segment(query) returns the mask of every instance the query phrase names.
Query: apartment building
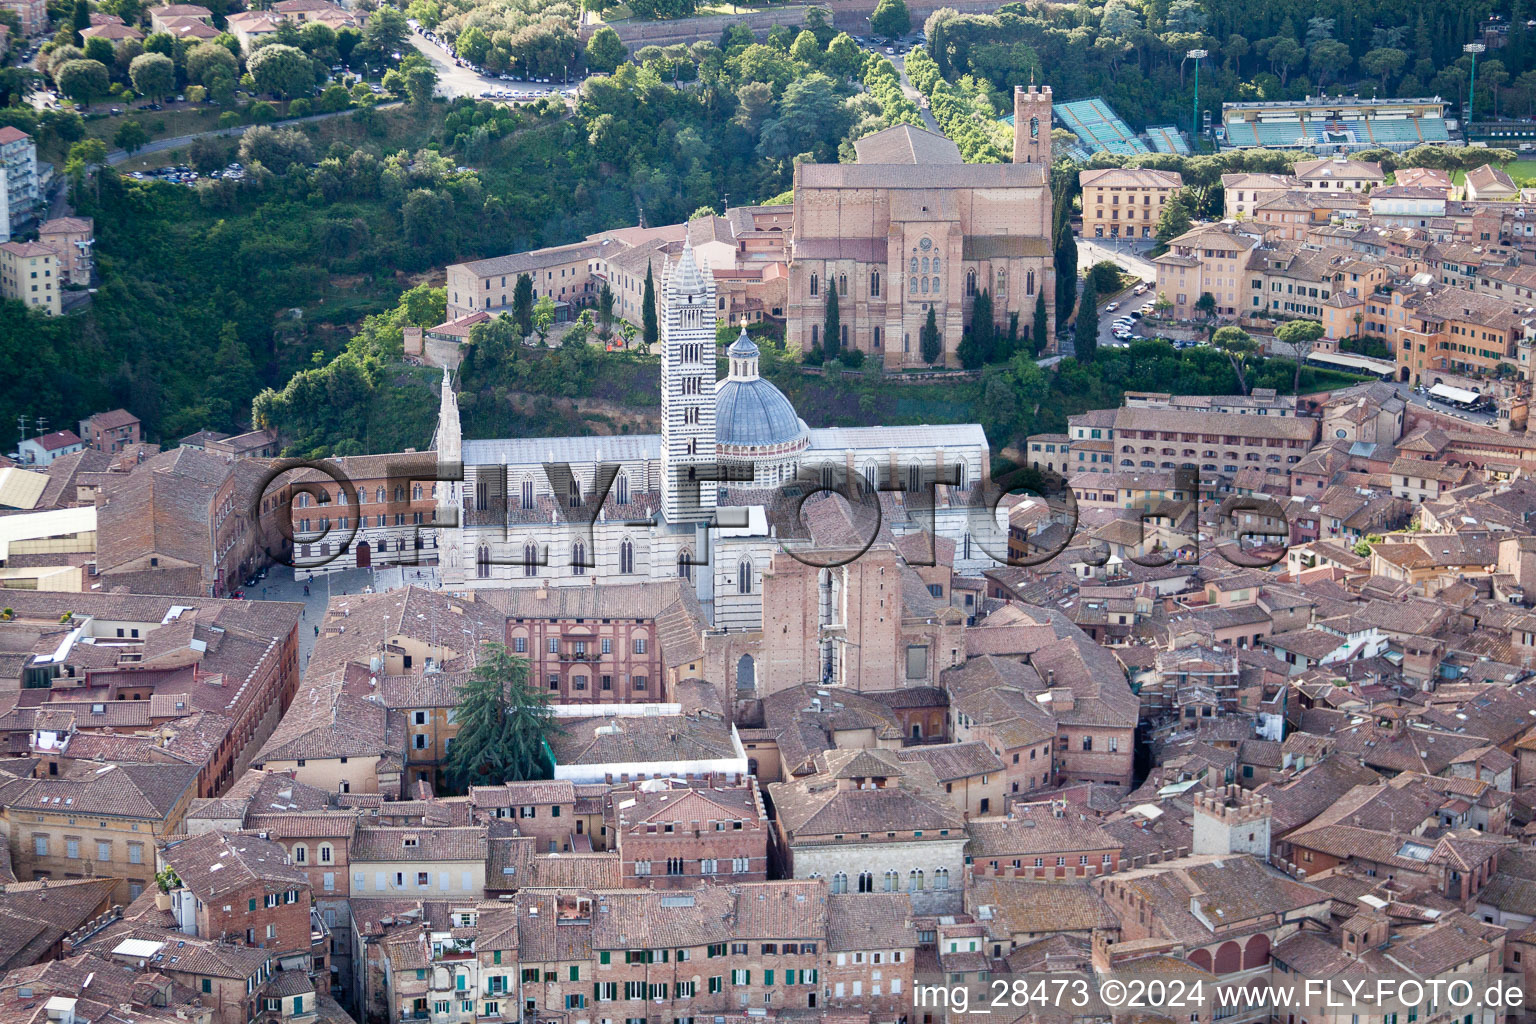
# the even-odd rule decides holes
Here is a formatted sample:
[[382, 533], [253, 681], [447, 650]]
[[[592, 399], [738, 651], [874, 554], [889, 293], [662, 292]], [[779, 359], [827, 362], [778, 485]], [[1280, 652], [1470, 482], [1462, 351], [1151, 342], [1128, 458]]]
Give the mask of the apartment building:
[[38, 243], [54, 250], [58, 257], [58, 273], [60, 285], [89, 286], [94, 265], [93, 251], [94, 231], [92, 218], [64, 217], [47, 220], [38, 227]]
[[1243, 468], [1262, 468], [1266, 473], [1283, 474], [1311, 449], [1317, 434], [1317, 423], [1307, 418], [1259, 416], [1216, 412], [1204, 413], [1152, 408], [1116, 409], [1111, 437], [1120, 470], [1195, 468], [1203, 472], [1233, 475]]
[[484, 826], [438, 827], [370, 827], [358, 827], [350, 849], [352, 878], [349, 886], [353, 898], [479, 899], [484, 894], [486, 881], [487, 833]]
[[1237, 231], [1235, 225], [1222, 223], [1201, 225], [1172, 240], [1168, 251], [1155, 259], [1158, 294], [1171, 304], [1170, 314], [1183, 320], [1198, 315], [1197, 306], [1204, 295], [1209, 294], [1214, 301], [1214, 314], [1232, 318], [1248, 305], [1246, 294], [1246, 263], [1248, 255], [1260, 242], [1259, 238]]
[[80, 435], [92, 449], [108, 454], [114, 454], [129, 446], [141, 443], [141, 424], [139, 419], [123, 408], [95, 414], [82, 421]]
[[1104, 168], [1081, 171], [1080, 178], [1082, 193], [1082, 237], [1151, 239], [1154, 235], [1164, 205], [1183, 184], [1181, 175], [1175, 172], [1141, 168]]
[[508, 590], [500, 599], [506, 619], [506, 645], [512, 653], [529, 659], [531, 679], [548, 691], [554, 703], [656, 703], [668, 701], [672, 685], [680, 678], [695, 678], [702, 668], [702, 638], [706, 617], [691, 587], [681, 581], [598, 587], [557, 587]]
[[662, 889], [683, 889], [711, 883], [761, 882], [767, 879], [771, 826], [755, 779], [749, 778], [734, 786], [676, 787], [658, 791], [640, 790], [615, 798], [613, 832], [626, 884]]
[[21, 23], [21, 34], [23, 38], [31, 38], [45, 31], [49, 25], [46, 0], [3, 0], [0, 6], [17, 13]]
[[33, 780], [0, 773], [7, 797], [0, 817], [11, 837], [11, 854], [16, 875], [24, 879], [113, 877], [118, 880], [113, 900], [126, 905], [152, 884], [156, 869], [156, 842], [178, 831], [181, 820], [196, 792], [198, 766], [179, 764], [126, 764], [80, 763], [63, 775]]
[[1526, 308], [1499, 296], [1461, 290], [1422, 290], [1392, 294], [1393, 305], [1403, 304], [1403, 321], [1396, 332], [1395, 349], [1399, 368], [1418, 381], [1430, 379], [1436, 371], [1472, 375], [1494, 375], [1501, 365], [1515, 365], [1519, 359], [1517, 344], [1525, 334]]
[[1255, 210], [1259, 204], [1275, 195], [1303, 187], [1294, 177], [1276, 174], [1242, 172], [1221, 175], [1224, 192], [1224, 219], [1235, 221], [1252, 218]]
[[1375, 162], [1351, 160], [1340, 156], [1319, 159], [1298, 161], [1293, 168], [1293, 175], [1305, 190], [1326, 191], [1324, 190], [1367, 192], [1384, 183], [1386, 176], [1380, 164]]
[[[107, 760], [160, 760], [166, 747], [193, 762], [196, 797], [213, 796], [223, 791], [245, 768], [277, 722], [298, 685], [298, 605], [97, 593], [14, 592], [5, 598], [13, 613], [0, 628], [14, 642], [45, 645], [47, 652], [28, 657], [12, 678], [42, 690], [61, 715], [48, 730], [53, 733], [47, 753], [78, 762], [95, 748]], [[139, 710], [139, 718], [118, 718], [115, 736], [86, 736], [94, 721], [114, 718], [118, 706]], [[183, 730], [195, 733], [196, 744], [183, 748], [170, 737]]]
[[159, 853], [161, 864], [175, 874], [170, 886], [171, 909], [180, 931], [201, 938], [235, 942], [280, 953], [309, 953], [312, 945], [311, 900], [307, 874], [292, 863], [285, 847], [260, 836], [214, 830], [186, 839], [169, 841]]
[[[35, 143], [31, 136], [12, 126], [7, 125], [0, 128], [0, 183], [5, 187], [0, 209], [0, 241], [8, 240], [17, 227], [33, 219], [40, 197]], [[19, 2], [24, 34], [33, 34], [25, 27], [29, 21], [41, 27], [47, 23], [46, 8], [29, 18], [29, 9], [36, 6], [28, 0], [6, 0], [10, 9], [17, 10], [18, 6], [9, 6], [13, 2]]]
[[18, 301], [47, 315], [59, 315], [62, 310], [58, 256], [51, 247], [36, 242], [0, 242], [0, 298]]

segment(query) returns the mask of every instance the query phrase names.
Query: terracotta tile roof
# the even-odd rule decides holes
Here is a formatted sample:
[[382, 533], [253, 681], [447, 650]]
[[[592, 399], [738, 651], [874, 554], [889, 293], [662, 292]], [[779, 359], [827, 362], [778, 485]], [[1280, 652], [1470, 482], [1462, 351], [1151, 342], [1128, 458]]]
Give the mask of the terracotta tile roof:
[[195, 786], [199, 772], [198, 766], [179, 764], [102, 764], [94, 762], [75, 762], [68, 767], [65, 775], [34, 780], [13, 794], [7, 794], [6, 803], [12, 809], [61, 813], [71, 810], [83, 814], [103, 814], [157, 821], [163, 820], [189, 789]]
[[205, 903], [257, 885], [272, 891], [309, 887], [308, 876], [304, 871], [289, 864], [287, 850], [280, 844], [249, 834], [213, 831], [165, 846], [160, 855], [194, 895]]
[[828, 949], [832, 951], [854, 951], [916, 947], [918, 940], [914, 925], [910, 897], [900, 893], [831, 894], [827, 898], [826, 924]]
[[[920, 762], [903, 764], [887, 750], [836, 750], [817, 755], [818, 774], [768, 787], [781, 824], [795, 843], [814, 842], [838, 834], [890, 831], [902, 832], [950, 830], [954, 837], [964, 838], [964, 817], [939, 787], [930, 767]], [[856, 789], [840, 776], [849, 766], [862, 773], [861, 778], [887, 780], [876, 788]]]
[[979, 742], [968, 742], [937, 745], [929, 745], [899, 749], [896, 753], [901, 761], [924, 761], [931, 767], [940, 783], [991, 773], [1002, 772], [1005, 767], [1001, 759], [984, 744]]
[[980, 877], [969, 879], [971, 887], [967, 895], [967, 904], [985, 927], [988, 935], [995, 938], [1060, 931], [1090, 931], [1102, 928], [1118, 928], [1120, 922], [1096, 890], [1088, 883], [1070, 882], [1064, 883], [1038, 882], [1009, 878]]
[[473, 861], [484, 862], [487, 854], [487, 834], [484, 826], [436, 828], [367, 826], [358, 828], [349, 851], [350, 860], [355, 864], [361, 861]]

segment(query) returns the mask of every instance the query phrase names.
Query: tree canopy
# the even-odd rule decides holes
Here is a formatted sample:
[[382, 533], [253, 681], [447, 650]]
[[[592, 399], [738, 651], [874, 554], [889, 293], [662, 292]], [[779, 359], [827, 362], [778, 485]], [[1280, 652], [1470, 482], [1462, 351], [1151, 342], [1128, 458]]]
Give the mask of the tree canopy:
[[488, 643], [481, 647], [477, 664], [459, 690], [455, 719], [459, 728], [443, 768], [450, 788], [463, 793], [472, 785], [498, 785], [504, 782], [550, 777], [550, 765], [546, 745], [549, 737], [560, 730], [543, 689], [530, 683], [528, 660], [513, 655], [500, 643]]

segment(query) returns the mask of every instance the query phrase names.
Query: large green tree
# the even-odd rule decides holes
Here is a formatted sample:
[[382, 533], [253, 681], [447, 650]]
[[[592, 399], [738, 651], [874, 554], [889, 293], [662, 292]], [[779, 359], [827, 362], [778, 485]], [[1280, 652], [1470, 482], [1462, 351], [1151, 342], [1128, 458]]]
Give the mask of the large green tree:
[[314, 65], [311, 59], [296, 47], [280, 44], [272, 44], [259, 49], [248, 59], [247, 68], [255, 81], [258, 91], [286, 99], [310, 93], [315, 85]]
[[1038, 356], [1044, 349], [1047, 343], [1048, 323], [1048, 312], [1043, 289], [1038, 295], [1033, 317], [1031, 344], [1033, 353]]
[[648, 262], [643, 294], [642, 312], [643, 340], [647, 346], [655, 344], [659, 339], [659, 326], [656, 296], [652, 268]]
[[479, 661], [459, 689], [456, 716], [458, 731], [443, 768], [450, 788], [463, 793], [472, 785], [498, 785], [504, 782], [548, 777], [547, 739], [560, 730], [544, 691], [530, 683], [528, 660], [512, 655], [503, 644], [489, 643], [481, 647]]
[[1099, 324], [1099, 315], [1097, 305], [1097, 291], [1094, 274], [1090, 273], [1085, 277], [1075, 323], [1074, 344], [1074, 354], [1080, 363], [1091, 363], [1094, 359], [1097, 351]]
[[1305, 320], [1296, 320], [1281, 324], [1274, 332], [1277, 342], [1291, 349], [1295, 360], [1295, 374], [1293, 380], [1293, 391], [1299, 391], [1299, 380], [1302, 366], [1313, 345], [1324, 333], [1323, 325], [1319, 321]]
[[879, 0], [871, 18], [871, 28], [876, 34], [892, 38], [904, 35], [911, 29], [911, 16], [905, 0]]
[[926, 321], [920, 332], [920, 353], [924, 361], [931, 365], [940, 361], [943, 355], [942, 346], [942, 335], [937, 324], [935, 306], [930, 305]]
[[826, 360], [836, 359], [841, 343], [841, 324], [837, 290], [834, 281], [829, 279], [825, 304], [823, 331], [824, 339], [823, 344]]
[[[1259, 350], [1257, 342], [1238, 326], [1229, 325], [1218, 329], [1212, 337], [1212, 346], [1227, 356], [1237, 377], [1241, 394], [1248, 394], [1247, 374], [1251, 362], [1257, 357]], [[1299, 365], [1297, 372], [1299, 381]]]
[[176, 70], [174, 60], [158, 53], [143, 53], [131, 60], [129, 69], [130, 77], [134, 90], [143, 96], [157, 100], [162, 99], [176, 90]]
[[59, 68], [55, 75], [55, 80], [61, 93], [82, 105], [87, 105], [95, 100], [107, 95], [110, 85], [110, 76], [106, 67], [98, 61], [82, 59], [69, 60]]
[[600, 72], [611, 73], [621, 64], [628, 60], [628, 51], [618, 34], [611, 27], [603, 26], [596, 31], [588, 42], [585, 53], [586, 62], [589, 69]]
[[1077, 297], [1077, 249], [1074, 236], [1069, 229], [1062, 232], [1054, 257], [1056, 322], [1059, 331], [1064, 330], [1071, 319]]
[[518, 274], [514, 287], [512, 310], [512, 317], [521, 334], [525, 338], [533, 331], [533, 308], [534, 304], [533, 283], [531, 276], [526, 273]]

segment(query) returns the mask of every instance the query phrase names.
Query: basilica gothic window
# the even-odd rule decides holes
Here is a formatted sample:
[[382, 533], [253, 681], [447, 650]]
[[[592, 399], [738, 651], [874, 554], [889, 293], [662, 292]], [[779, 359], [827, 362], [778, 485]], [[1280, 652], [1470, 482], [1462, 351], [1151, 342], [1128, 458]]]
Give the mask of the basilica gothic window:
[[529, 577], [538, 576], [538, 559], [536, 545], [529, 543], [523, 547], [523, 568], [525, 576]]
[[621, 543], [619, 555], [619, 570], [621, 574], [634, 574], [634, 547], [630, 540], [626, 539]]
[[928, 273], [930, 269], [930, 259], [924, 256], [921, 260], [921, 271], [924, 273]]
[[524, 509], [532, 509], [534, 506], [534, 486], [532, 480], [522, 481], [521, 490], [521, 507]]
[[838, 284], [838, 292], [840, 296], [846, 296], [847, 292], [847, 278], [846, 274], [839, 275]]
[[977, 294], [977, 284], [976, 271], [973, 269], [966, 272], [966, 295], [971, 298]]
[[929, 280], [926, 276], [921, 279], [921, 291], [926, 294], [929, 290]]
[[748, 560], [742, 560], [738, 565], [738, 593], [745, 595], [751, 594], [753, 586], [753, 572], [752, 563]]
[[679, 552], [677, 559], [677, 574], [680, 579], [693, 580], [693, 561], [690, 551], [684, 550]]
[[1035, 290], [1035, 271], [1029, 270], [1026, 276], [1026, 294], [1033, 295]]
[[919, 259], [914, 255], [910, 260], [910, 272], [914, 274], [918, 272], [919, 266]]
[[482, 579], [489, 578], [491, 574], [490, 569], [490, 554], [487, 546], [482, 545], [477, 549], [476, 562], [476, 577]]
[[870, 291], [871, 297], [879, 298], [880, 292], [881, 274], [877, 271], [871, 272], [870, 285]]
[[621, 473], [617, 478], [616, 483], [616, 500], [619, 505], [625, 505], [629, 504], [629, 483], [627, 479], [627, 475]]
[[581, 495], [579, 482], [573, 477], [569, 483], [569, 506], [573, 509], [581, 506]]
[[573, 568], [573, 574], [579, 576], [585, 574], [586, 564], [584, 544], [579, 540], [573, 544], [572, 549], [571, 560]]
[[809, 286], [809, 291], [810, 295], [815, 296], [818, 294], [819, 283], [817, 274], [813, 273], [810, 275]]
[[910, 293], [915, 295], [918, 291], [918, 280], [916, 276], [910, 277]]

